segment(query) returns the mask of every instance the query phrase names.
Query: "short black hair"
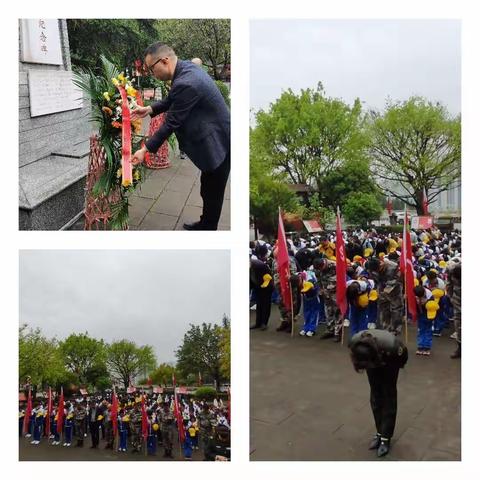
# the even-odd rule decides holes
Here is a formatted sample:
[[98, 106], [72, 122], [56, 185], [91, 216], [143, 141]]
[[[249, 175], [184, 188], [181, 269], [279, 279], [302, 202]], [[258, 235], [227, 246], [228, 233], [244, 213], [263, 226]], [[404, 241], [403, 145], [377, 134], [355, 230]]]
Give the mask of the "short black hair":
[[159, 41], [158, 41], [148, 46], [144, 53], [144, 58], [148, 55], [163, 55], [168, 56], [175, 55], [173, 48], [166, 44]]

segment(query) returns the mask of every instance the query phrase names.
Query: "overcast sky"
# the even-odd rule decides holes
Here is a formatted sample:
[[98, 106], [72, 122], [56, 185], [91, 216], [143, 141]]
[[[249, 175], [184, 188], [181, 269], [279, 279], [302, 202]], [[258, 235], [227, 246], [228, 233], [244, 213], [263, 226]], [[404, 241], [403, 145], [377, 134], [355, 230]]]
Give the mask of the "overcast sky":
[[268, 108], [269, 104], [279, 97], [282, 91], [291, 88], [296, 92], [322, 82], [328, 96], [341, 98], [351, 105], [357, 96], [367, 108], [383, 109], [387, 96], [394, 100], [404, 100], [413, 95], [421, 95], [433, 101], [441, 101], [454, 116], [461, 111], [461, 22], [456, 20], [255, 20], [250, 23], [250, 48], [251, 52], [250, 81], [251, 109]]
[[220, 323], [224, 312], [230, 316], [230, 258], [228, 250], [181, 250], [163, 251], [141, 250], [132, 251], [98, 250], [59, 250], [55, 251], [39, 250], [25, 250], [20, 252], [20, 323], [27, 323], [33, 327], [40, 327], [47, 336], [62, 339], [74, 332], [78, 333], [88, 331], [90, 335], [109, 342], [126, 338], [142, 345], [148, 344], [154, 347], [158, 362], [175, 362], [174, 351], [181, 343], [189, 324]]

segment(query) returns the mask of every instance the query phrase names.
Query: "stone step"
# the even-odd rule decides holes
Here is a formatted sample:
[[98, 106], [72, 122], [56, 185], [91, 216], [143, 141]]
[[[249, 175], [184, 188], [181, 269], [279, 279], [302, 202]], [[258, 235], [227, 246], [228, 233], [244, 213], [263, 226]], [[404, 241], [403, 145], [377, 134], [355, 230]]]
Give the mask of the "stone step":
[[84, 198], [85, 179], [88, 168], [88, 151], [82, 142], [75, 150], [71, 149], [66, 157], [59, 152], [19, 168], [19, 184], [20, 230], [57, 230], [61, 228], [84, 209]]

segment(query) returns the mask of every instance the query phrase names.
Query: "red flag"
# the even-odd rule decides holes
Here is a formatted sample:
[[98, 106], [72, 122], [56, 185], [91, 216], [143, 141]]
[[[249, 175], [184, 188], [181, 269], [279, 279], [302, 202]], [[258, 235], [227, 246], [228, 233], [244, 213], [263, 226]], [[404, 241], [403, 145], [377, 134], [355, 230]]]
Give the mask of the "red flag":
[[280, 280], [281, 295], [283, 304], [287, 310], [292, 308], [291, 302], [290, 277], [290, 264], [286, 239], [283, 222], [280, 209], [279, 210], [278, 230], [277, 251], [276, 261], [277, 263], [277, 268]]
[[142, 435], [145, 441], [147, 439], [148, 435], [148, 418], [145, 405], [145, 399], [144, 395], [142, 395], [141, 402], [142, 430]]
[[24, 418], [23, 431], [24, 436], [25, 434], [29, 433], [29, 426], [30, 418], [32, 411], [32, 402], [31, 391], [31, 387], [29, 387], [27, 403], [27, 407]]
[[61, 392], [59, 401], [58, 405], [57, 420], [57, 431], [60, 435], [63, 429], [64, 409], [64, 400], [63, 387], [61, 387]]
[[390, 196], [389, 196], [387, 200], [387, 204], [386, 207], [388, 215], [391, 216], [393, 211], [393, 205]]
[[185, 432], [183, 423], [183, 419], [179, 408], [176, 388], [175, 383], [175, 378], [173, 373], [174, 389], [174, 415], [176, 420], [180, 443], [183, 443], [185, 440]]
[[422, 203], [423, 213], [424, 215], [428, 215], [429, 214], [428, 209], [428, 198], [426, 193], [426, 189], [424, 187], [422, 194]]
[[50, 433], [52, 405], [52, 400], [51, 387], [49, 387], [47, 401], [46, 423], [45, 429], [47, 438], [49, 437]]
[[336, 232], [336, 303], [343, 316], [345, 316], [348, 308], [346, 293], [347, 286], [346, 285], [346, 273], [347, 267], [346, 260], [345, 247], [342, 232], [340, 213], [339, 209], [337, 209]]
[[414, 290], [414, 272], [412, 260], [412, 249], [410, 231], [409, 227], [408, 214], [405, 207], [404, 223], [402, 247], [400, 262], [400, 269], [404, 276], [405, 293], [407, 304], [407, 308], [412, 317], [413, 322], [415, 322], [417, 317], [417, 308]]
[[118, 429], [118, 399], [116, 395], [115, 388], [113, 391], [112, 398], [111, 413], [111, 417], [113, 433], [114, 437], [116, 436]]

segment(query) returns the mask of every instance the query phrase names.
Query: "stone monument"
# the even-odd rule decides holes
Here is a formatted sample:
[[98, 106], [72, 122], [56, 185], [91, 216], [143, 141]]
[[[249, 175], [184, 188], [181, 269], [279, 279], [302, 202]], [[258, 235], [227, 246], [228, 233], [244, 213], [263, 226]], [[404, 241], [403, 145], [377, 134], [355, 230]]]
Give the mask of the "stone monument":
[[72, 82], [72, 72], [66, 19], [20, 19], [19, 102], [19, 229], [24, 230], [59, 230], [74, 222], [82, 214], [85, 197], [85, 181], [88, 165], [89, 143], [92, 127], [89, 121], [90, 107], [88, 102]]

